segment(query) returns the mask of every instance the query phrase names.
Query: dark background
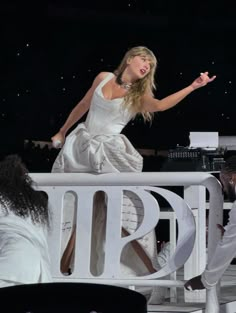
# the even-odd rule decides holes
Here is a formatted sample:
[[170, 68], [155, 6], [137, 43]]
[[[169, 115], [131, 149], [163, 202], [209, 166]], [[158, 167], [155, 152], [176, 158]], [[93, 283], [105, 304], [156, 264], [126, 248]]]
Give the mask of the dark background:
[[0, 6], [1, 34], [0, 65], [0, 117], [1, 157], [14, 152], [20, 154], [28, 165], [30, 171], [49, 171], [58, 151], [32, 146], [24, 147], [24, 140], [43, 141], [50, 141], [50, 137], [61, 127], [70, 111], [83, 96], [91, 84], [95, 76], [101, 71], [113, 71], [118, 65], [127, 49], [137, 45], [145, 45], [156, 54], [159, 64], [156, 76], [157, 89], [155, 96], [159, 99], [188, 85], [202, 72], [208, 70], [211, 75], [217, 75], [216, 81], [204, 88], [197, 90], [172, 109], [156, 114], [152, 125], [145, 124], [140, 117], [128, 124], [123, 133], [129, 138], [136, 148], [167, 149], [181, 145], [188, 145], [189, 131], [218, 131], [220, 135], [229, 135], [236, 136], [235, 118], [235, 55], [236, 16], [233, 0], [184, 1], [156, 0], [104, 1], [95, 1], [59, 1], [20, 3], [3, 1]]

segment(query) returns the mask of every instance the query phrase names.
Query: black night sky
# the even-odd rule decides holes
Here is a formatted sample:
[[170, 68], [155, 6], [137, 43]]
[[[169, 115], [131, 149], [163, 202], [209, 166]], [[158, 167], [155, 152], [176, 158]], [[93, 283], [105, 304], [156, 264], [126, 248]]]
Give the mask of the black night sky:
[[68, 1], [66, 5], [61, 1], [51, 1], [41, 4], [34, 3], [28, 4], [6, 2], [1, 4], [0, 16], [1, 20], [0, 79], [0, 116], [1, 156], [14, 152], [22, 154], [22, 143], [24, 139], [50, 141], [50, 137], [58, 130], [71, 110], [82, 97], [90, 86], [95, 76], [101, 71], [113, 71], [119, 63], [127, 49], [137, 45], [145, 45], [155, 53], [159, 62], [156, 78], [157, 87], [156, 98], [162, 98], [188, 85], [202, 72], [208, 70], [211, 75], [217, 75], [216, 81], [206, 87], [196, 91], [174, 108], [156, 115], [152, 125], [144, 124], [140, 117], [131, 122], [123, 131], [137, 148], [149, 148], [162, 149], [187, 144], [189, 131], [218, 131], [220, 135], [236, 135], [235, 119], [236, 113], [235, 103], [236, 95], [234, 87], [235, 83], [236, 53], [235, 43], [236, 33], [236, 13], [233, 7], [234, 2], [229, 0], [188, 1], [152, 0], [101, 1]]

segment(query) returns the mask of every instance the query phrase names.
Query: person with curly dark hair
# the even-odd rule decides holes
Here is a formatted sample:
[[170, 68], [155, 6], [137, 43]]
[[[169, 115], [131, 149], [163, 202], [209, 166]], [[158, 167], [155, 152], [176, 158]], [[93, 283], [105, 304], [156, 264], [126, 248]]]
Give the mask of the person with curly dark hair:
[[10, 155], [0, 162], [0, 287], [12, 286], [12, 285], [36, 283], [51, 282], [52, 280], [50, 272], [50, 261], [47, 240], [47, 232], [49, 228], [49, 219], [48, 200], [44, 192], [36, 190], [36, 189], [26, 167], [19, 156], [15, 155]]

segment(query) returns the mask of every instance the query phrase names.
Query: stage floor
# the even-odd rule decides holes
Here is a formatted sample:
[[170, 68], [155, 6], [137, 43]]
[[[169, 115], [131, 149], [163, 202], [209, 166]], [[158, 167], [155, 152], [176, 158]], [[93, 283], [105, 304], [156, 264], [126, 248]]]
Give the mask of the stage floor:
[[[154, 312], [163, 313], [176, 312], [181, 313], [186, 312], [203, 313], [205, 308], [205, 303], [199, 303], [195, 302], [193, 303], [184, 301], [184, 292], [182, 288], [177, 288], [177, 302], [171, 302], [171, 299], [166, 299], [166, 302], [162, 305], [148, 305], [148, 313], [156, 313]], [[220, 300], [222, 313], [236, 313], [236, 265], [230, 265], [223, 277], [221, 283], [222, 287], [221, 288], [221, 295]], [[183, 272], [180, 270], [177, 275], [177, 279], [183, 279]], [[234, 283], [234, 285], [228, 286], [227, 283], [230, 282]]]

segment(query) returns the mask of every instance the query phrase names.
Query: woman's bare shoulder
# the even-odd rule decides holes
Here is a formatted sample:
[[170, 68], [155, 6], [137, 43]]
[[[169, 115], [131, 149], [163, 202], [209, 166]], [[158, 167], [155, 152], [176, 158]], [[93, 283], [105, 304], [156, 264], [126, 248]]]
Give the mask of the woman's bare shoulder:
[[112, 73], [110, 72], [100, 72], [96, 77], [96, 79], [101, 80], [105, 79], [107, 76], [108, 75]]
[[99, 83], [107, 77], [108, 74], [109, 76], [110, 72], [100, 72], [95, 78], [93, 82], [93, 86], [91, 87], [95, 88], [97, 87]]

